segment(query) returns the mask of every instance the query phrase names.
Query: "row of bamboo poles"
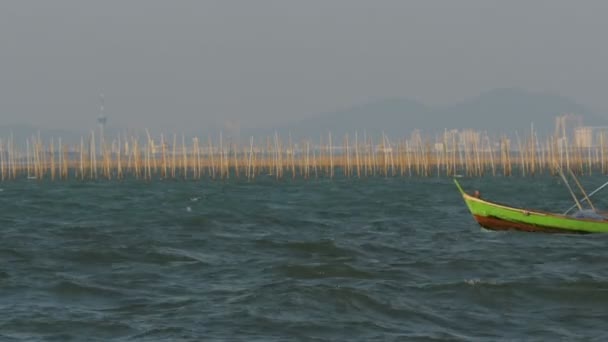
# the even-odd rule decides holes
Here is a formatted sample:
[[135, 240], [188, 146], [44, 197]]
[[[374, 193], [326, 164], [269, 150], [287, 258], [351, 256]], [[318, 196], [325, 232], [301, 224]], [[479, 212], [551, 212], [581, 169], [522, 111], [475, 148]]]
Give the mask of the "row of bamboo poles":
[[384, 134], [374, 139], [357, 133], [340, 138], [338, 143], [330, 133], [316, 141], [304, 140], [295, 145], [290, 138], [284, 140], [277, 134], [255, 142], [253, 136], [244, 144], [225, 141], [220, 132], [219, 139], [208, 138], [205, 142], [196, 137], [188, 139], [174, 135], [169, 138], [161, 134], [159, 140], [154, 140], [147, 131], [145, 137], [119, 137], [111, 141], [102, 140], [97, 144], [94, 132], [76, 144], [64, 144], [61, 139], [42, 140], [38, 135], [19, 142], [12, 136], [0, 140], [0, 181], [28, 178], [56, 180], [79, 179], [84, 180], [133, 178], [145, 180], [164, 179], [220, 179], [241, 178], [252, 180], [261, 176], [277, 178], [327, 178], [342, 177], [449, 176], [520, 175], [525, 176], [556, 172], [556, 166], [569, 168], [578, 174], [605, 173], [608, 169], [608, 145], [603, 133], [599, 135], [599, 142], [590, 148], [570, 145], [567, 139], [551, 137], [541, 141], [534, 132], [521, 139], [518, 134], [515, 144], [505, 137], [490, 139], [487, 135], [477, 134], [473, 140], [454, 134], [444, 134], [440, 137], [424, 138], [418, 134], [398, 140], [392, 140]]

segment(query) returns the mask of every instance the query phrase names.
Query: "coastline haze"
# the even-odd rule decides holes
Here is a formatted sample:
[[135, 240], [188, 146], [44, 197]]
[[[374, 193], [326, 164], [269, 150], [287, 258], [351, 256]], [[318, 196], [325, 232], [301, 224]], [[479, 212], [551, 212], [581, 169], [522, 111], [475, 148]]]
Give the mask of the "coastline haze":
[[608, 104], [603, 92], [607, 85], [605, 61], [608, 56], [608, 47], [600, 43], [607, 26], [602, 17], [608, 5], [598, 1], [576, 3], [557, 1], [549, 3], [466, 1], [455, 3], [416, 1], [411, 2], [321, 1], [290, 3], [276, 1], [248, 2], [204, 2], [186, 1], [175, 3], [156, 1], [85, 3], [75, 1], [31, 2], [13, 2], [0, 4], [0, 42], [3, 47], [0, 87], [0, 124], [28, 123], [50, 128], [87, 130], [95, 127], [99, 92], [105, 92], [109, 125], [167, 131], [222, 126], [228, 121], [238, 122], [241, 127], [262, 127], [308, 119], [329, 112], [387, 98], [408, 98], [434, 107], [465, 101], [493, 88], [514, 87], [558, 94], [571, 98], [601, 114]]

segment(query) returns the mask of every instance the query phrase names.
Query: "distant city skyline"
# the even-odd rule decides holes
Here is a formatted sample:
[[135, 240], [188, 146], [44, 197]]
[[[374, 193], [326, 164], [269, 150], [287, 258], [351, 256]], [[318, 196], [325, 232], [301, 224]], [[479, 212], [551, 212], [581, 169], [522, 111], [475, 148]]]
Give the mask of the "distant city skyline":
[[100, 91], [105, 94], [108, 126], [179, 130], [230, 123], [234, 129], [295, 121], [386, 98], [407, 98], [432, 106], [445, 106], [469, 99], [496, 88], [513, 87], [565, 96], [608, 119], [608, 70], [605, 66], [608, 54], [603, 35], [608, 29], [604, 17], [608, 3], [597, 1], [574, 2], [562, 0], [547, 2], [466, 0], [455, 2], [342, 0], [294, 2], [270, 1], [199, 2], [191, 1], [171, 2], [156, 0], [122, 2], [114, 0], [90, 3], [58, 0], [54, 1], [8, 1], [0, 3], [0, 42], [3, 52], [0, 69], [0, 124], [29, 123], [45, 127], [83, 130], [96, 127]]

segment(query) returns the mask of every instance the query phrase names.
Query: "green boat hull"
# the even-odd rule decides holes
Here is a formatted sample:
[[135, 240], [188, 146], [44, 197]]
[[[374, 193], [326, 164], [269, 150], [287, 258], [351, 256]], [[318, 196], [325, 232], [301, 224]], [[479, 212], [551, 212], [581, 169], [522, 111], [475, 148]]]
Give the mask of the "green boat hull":
[[608, 220], [603, 220], [571, 217], [566, 215], [550, 213], [539, 211], [515, 208], [493, 202], [488, 201], [472, 195], [467, 194], [462, 188], [455, 178], [454, 180], [469, 210], [477, 222], [484, 228], [496, 230], [518, 230], [536, 232], [565, 233], [608, 233]]

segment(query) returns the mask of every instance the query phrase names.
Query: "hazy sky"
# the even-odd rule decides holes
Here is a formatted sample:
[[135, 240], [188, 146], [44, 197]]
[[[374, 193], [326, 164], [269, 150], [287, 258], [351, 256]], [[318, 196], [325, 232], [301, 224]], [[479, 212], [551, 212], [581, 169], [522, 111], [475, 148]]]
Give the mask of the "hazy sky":
[[565, 95], [602, 113], [608, 108], [608, 46], [606, 42], [608, 2], [551, 0], [543, 1], [437, 1], [327, 0], [159, 1], [5, 0], [0, 3], [0, 125], [23, 122], [71, 129], [93, 127], [98, 113], [98, 94], [104, 92], [109, 123], [140, 128], [190, 129], [231, 119], [247, 126], [307, 117], [376, 99], [399, 96], [439, 105], [470, 98], [492, 88], [515, 86]]

